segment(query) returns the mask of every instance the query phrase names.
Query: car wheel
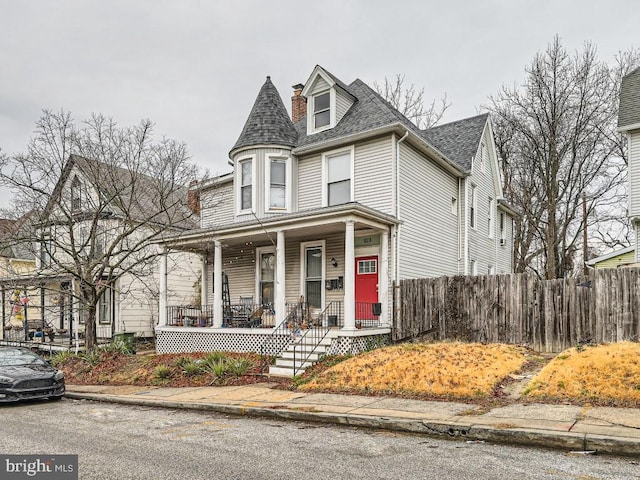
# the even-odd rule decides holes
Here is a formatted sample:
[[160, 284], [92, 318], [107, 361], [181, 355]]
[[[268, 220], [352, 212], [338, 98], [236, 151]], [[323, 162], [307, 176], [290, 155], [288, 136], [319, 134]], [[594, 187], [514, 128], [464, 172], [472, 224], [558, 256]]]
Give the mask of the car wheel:
[[50, 399], [48, 400], [55, 401], [60, 401], [62, 398], [62, 396], [53, 396], [48, 398]]

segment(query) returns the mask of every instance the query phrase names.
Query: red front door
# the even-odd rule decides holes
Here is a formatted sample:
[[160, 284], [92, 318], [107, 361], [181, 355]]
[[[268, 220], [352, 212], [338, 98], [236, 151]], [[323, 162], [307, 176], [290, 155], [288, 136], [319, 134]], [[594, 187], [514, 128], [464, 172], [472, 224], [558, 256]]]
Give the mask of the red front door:
[[378, 302], [378, 256], [368, 256], [366, 257], [357, 257], [355, 263], [355, 291], [356, 313], [356, 320], [373, 320], [378, 318], [373, 315], [372, 304]]

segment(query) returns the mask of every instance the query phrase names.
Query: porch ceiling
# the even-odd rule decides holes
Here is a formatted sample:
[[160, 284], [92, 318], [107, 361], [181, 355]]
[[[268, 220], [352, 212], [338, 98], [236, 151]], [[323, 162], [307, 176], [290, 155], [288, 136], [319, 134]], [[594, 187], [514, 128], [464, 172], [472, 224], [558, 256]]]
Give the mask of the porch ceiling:
[[212, 251], [214, 247], [214, 241], [219, 239], [224, 246], [238, 246], [250, 242], [255, 245], [266, 244], [275, 244], [277, 231], [284, 231], [287, 240], [293, 240], [316, 239], [345, 231], [345, 222], [350, 220], [354, 221], [354, 227], [356, 232], [364, 230], [388, 230], [389, 226], [399, 223], [396, 218], [363, 206], [359, 204], [346, 204], [338, 207], [331, 207], [310, 212], [283, 215], [255, 221], [226, 225], [216, 228], [189, 232], [176, 237], [165, 240], [164, 244], [170, 249], [204, 253]]

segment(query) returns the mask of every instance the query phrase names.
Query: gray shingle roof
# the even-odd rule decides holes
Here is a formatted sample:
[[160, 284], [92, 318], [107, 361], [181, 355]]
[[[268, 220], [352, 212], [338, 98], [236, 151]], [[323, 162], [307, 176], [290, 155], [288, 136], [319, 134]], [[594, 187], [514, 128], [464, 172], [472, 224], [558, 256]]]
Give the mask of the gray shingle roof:
[[[132, 220], [181, 229], [190, 229], [198, 227], [199, 219], [188, 207], [188, 188], [174, 185], [168, 186], [159, 179], [128, 169], [72, 154], [67, 162], [43, 214], [45, 219], [51, 215], [75, 166], [81, 171], [92, 189], [101, 195], [101, 200], [97, 202], [102, 209], [102, 213]], [[95, 214], [92, 208], [89, 204], [88, 213]]]
[[258, 96], [250, 115], [238, 140], [232, 150], [246, 146], [266, 144], [278, 144], [300, 148], [309, 147], [388, 126], [401, 125], [428, 144], [436, 148], [462, 171], [470, 171], [472, 158], [476, 152], [489, 114], [485, 114], [422, 131], [375, 91], [360, 79], [356, 79], [350, 85], [346, 85], [329, 72], [323, 69], [346, 92], [354, 97], [355, 101], [335, 127], [318, 133], [307, 135], [306, 117], [301, 119], [293, 125], [278, 93], [268, 77]]
[[476, 154], [489, 114], [485, 113], [480, 115], [438, 126], [422, 131], [422, 136], [450, 159], [459, 165], [466, 171], [470, 171], [471, 167], [472, 159]]
[[292, 147], [296, 145], [298, 135], [279, 94], [268, 76], [260, 91], [242, 131], [231, 152], [239, 148], [256, 145], [271, 144], [283, 145]]
[[306, 133], [306, 119], [299, 120], [295, 125], [298, 132], [298, 147], [311, 145], [342, 137], [351, 135], [386, 126], [400, 123], [408, 129], [412, 130], [418, 136], [421, 131], [403, 115], [360, 79], [357, 79], [344, 89], [357, 99], [348, 111], [334, 128], [310, 135]]
[[618, 127], [623, 127], [640, 124], [640, 68], [637, 68], [622, 79], [620, 95], [620, 103], [618, 121]]

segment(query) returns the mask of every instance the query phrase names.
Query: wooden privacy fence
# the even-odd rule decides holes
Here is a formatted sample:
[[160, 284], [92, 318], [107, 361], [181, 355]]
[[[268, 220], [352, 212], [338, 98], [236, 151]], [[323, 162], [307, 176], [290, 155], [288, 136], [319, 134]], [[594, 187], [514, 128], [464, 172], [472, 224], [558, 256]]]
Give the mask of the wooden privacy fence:
[[529, 345], [537, 351], [558, 352], [579, 343], [590, 342], [612, 342], [626, 340], [638, 341], [640, 337], [640, 268], [622, 268], [594, 271], [589, 277], [551, 280], [542, 280], [526, 274], [479, 276], [462, 276], [403, 280], [396, 286], [393, 340], [402, 340], [431, 334], [438, 340], [452, 339], [483, 342], [499, 342]]

